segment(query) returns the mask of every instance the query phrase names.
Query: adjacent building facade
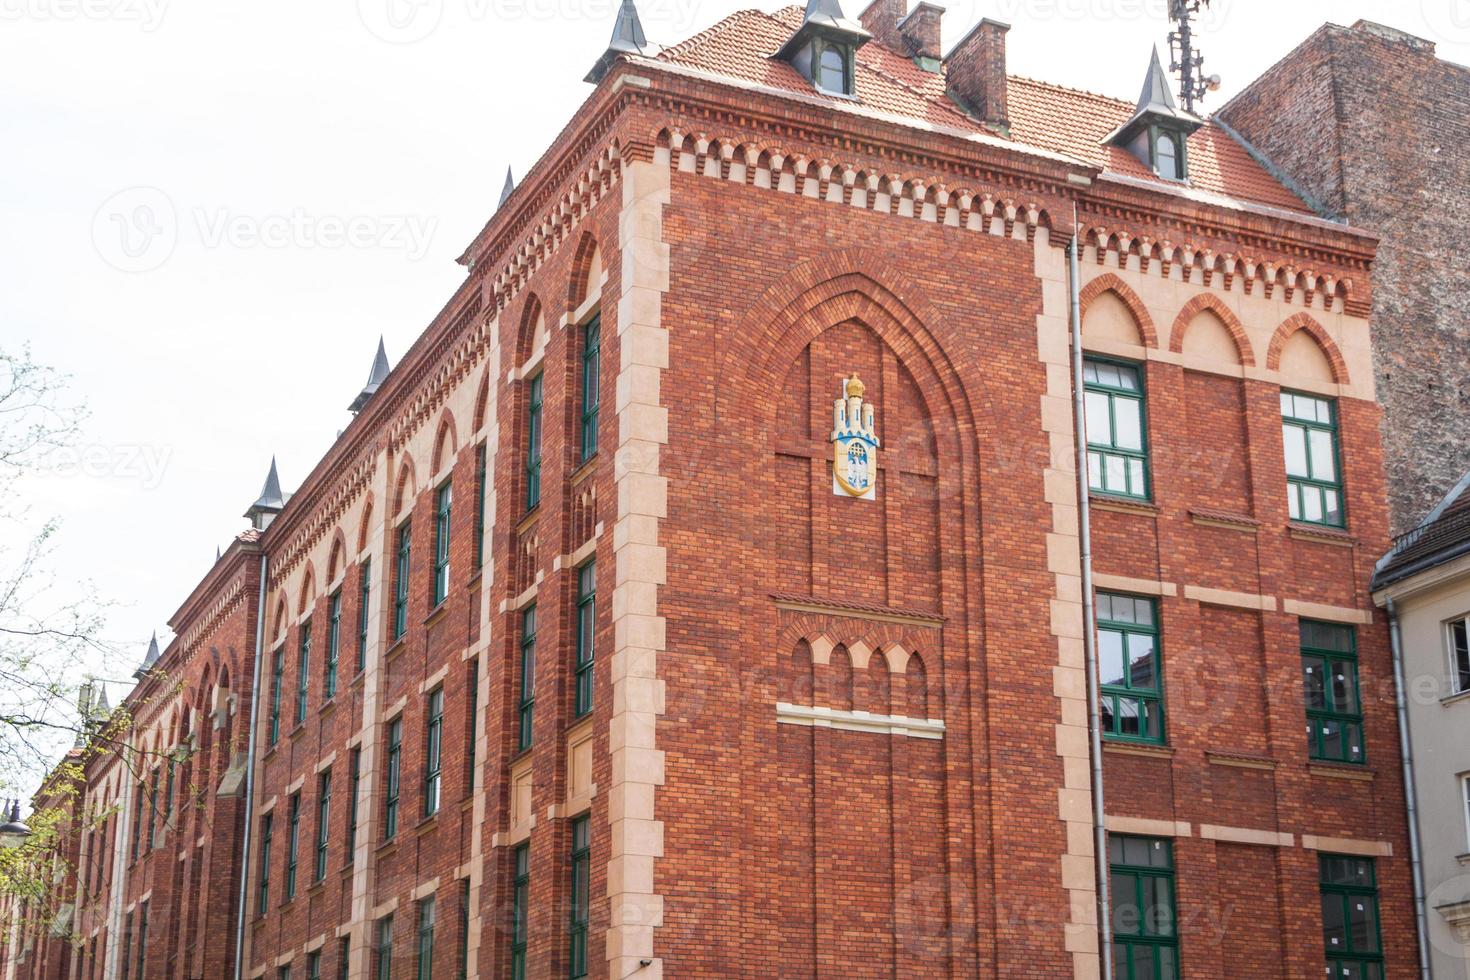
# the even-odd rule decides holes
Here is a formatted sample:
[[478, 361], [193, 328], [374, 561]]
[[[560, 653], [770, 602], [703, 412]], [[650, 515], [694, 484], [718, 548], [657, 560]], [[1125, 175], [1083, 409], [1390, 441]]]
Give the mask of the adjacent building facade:
[[1417, 821], [1421, 846], [1429, 952], [1435, 978], [1470, 977], [1470, 476], [1468, 472], [1418, 525], [1395, 540], [1394, 547], [1380, 561], [1373, 580], [1374, 598], [1394, 618], [1407, 682], [1406, 717], [1414, 757]]
[[[182, 752], [211, 809], [150, 823], [159, 770], [98, 772], [96, 798], [109, 814], [107, 878], [79, 912], [71, 979], [229, 976], [261, 977], [1095, 977], [1101, 973], [1100, 884], [1108, 885], [1114, 977], [1406, 977], [1418, 970], [1389, 638], [1368, 590], [1373, 560], [1389, 546], [1379, 407], [1370, 340], [1372, 236], [1318, 216], [1224, 129], [1177, 110], [1156, 62], [1136, 105], [1006, 74], [1005, 25], [985, 20], [943, 55], [936, 7], [878, 0], [855, 21], [816, 0], [806, 10], [746, 11], [655, 55], [626, 3], [591, 97], [464, 252], [465, 282], [398, 365], [353, 401], [354, 420], [289, 500], [269, 480], [247, 533], [195, 592], [149, 677], [182, 679], [176, 698], [140, 693], [139, 753]], [[201, 909], [243, 897], [238, 945]], [[1091, 728], [1088, 662], [1095, 656], [1100, 702]]]

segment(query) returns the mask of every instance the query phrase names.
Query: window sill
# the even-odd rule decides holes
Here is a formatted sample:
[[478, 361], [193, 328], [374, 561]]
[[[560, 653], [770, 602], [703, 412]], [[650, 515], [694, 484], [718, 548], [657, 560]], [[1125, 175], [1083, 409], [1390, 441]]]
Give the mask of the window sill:
[[384, 654], [383, 661], [386, 665], [407, 647], [407, 630], [405, 633], [392, 642]]
[[325, 718], [335, 711], [337, 704], [335, 693], [333, 696], [322, 703], [317, 713], [318, 718]]
[[1440, 699], [1440, 704], [1445, 707], [1462, 702], [1470, 703], [1470, 690], [1465, 690], [1444, 697]]
[[1330, 778], [1370, 782], [1376, 778], [1375, 770], [1364, 768], [1361, 764], [1347, 763], [1336, 763], [1324, 761], [1310, 761], [1307, 766], [1309, 773]]
[[416, 834], [421, 835], [433, 830], [437, 825], [437, 819], [442, 809], [436, 812], [420, 819], [414, 828]]
[[395, 833], [395, 836], [379, 844], [376, 849], [376, 854], [379, 859], [385, 858], [396, 850], [398, 843], [398, 837]]
[[1288, 521], [1288, 533], [1294, 538], [1317, 541], [1343, 547], [1355, 547], [1359, 540], [1344, 529], [1325, 525], [1314, 525], [1296, 521]]
[[1113, 754], [1130, 755], [1154, 758], [1171, 758], [1175, 751], [1173, 747], [1161, 744], [1112, 740], [1104, 739], [1103, 748], [1105, 754]]
[[1465, 853], [1457, 856], [1456, 860], [1463, 866], [1470, 866], [1470, 853]]
[[569, 485], [575, 487], [596, 471], [596, 464], [598, 460], [598, 455], [595, 451], [590, 457], [580, 463], [569, 478]]
[[540, 505], [539, 503], [534, 507], [529, 509], [521, 519], [517, 525], [516, 530], [517, 535], [521, 535], [538, 521], [540, 516]]
[[288, 736], [289, 740], [293, 743], [306, 733], [306, 723], [304, 722], [298, 722]]
[[473, 574], [465, 584], [463, 591], [468, 592], [474, 591], [480, 586], [484, 570], [483, 565], [475, 569]]
[[1090, 507], [1106, 511], [1136, 515], [1156, 519], [1159, 514], [1159, 507], [1154, 503], [1140, 499], [1115, 496], [1091, 491], [1088, 497]]
[[439, 602], [430, 612], [423, 622], [425, 627], [431, 627], [446, 615], [448, 610], [448, 596]]
[[1191, 522], [1201, 526], [1218, 527], [1243, 533], [1256, 534], [1262, 522], [1246, 515], [1210, 508], [1197, 507], [1188, 509]]
[[1211, 751], [1206, 751], [1206, 760], [1209, 764], [1230, 767], [1273, 771], [1279, 767], [1276, 760], [1266, 757]]
[[269, 761], [276, 753], [280, 744], [279, 739], [267, 747], [261, 758], [262, 763]]
[[348, 687], [355, 688], [361, 686], [365, 677], [366, 671], [365, 668], [361, 670], [358, 670], [352, 679], [348, 682]]
[[313, 897], [324, 889], [326, 879], [322, 878], [315, 881], [308, 887], [304, 894], [308, 898]]

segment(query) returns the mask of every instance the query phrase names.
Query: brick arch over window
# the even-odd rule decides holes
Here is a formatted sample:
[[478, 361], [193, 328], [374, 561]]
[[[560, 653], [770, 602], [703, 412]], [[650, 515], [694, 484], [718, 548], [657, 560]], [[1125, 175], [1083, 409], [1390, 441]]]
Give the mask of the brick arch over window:
[[483, 372], [474, 403], [472, 437], [483, 429], [486, 423], [486, 414], [488, 405], [489, 389], [491, 374], [491, 369], [487, 367]]
[[310, 560], [306, 560], [298, 597], [297, 614], [299, 616], [304, 614], [310, 609], [316, 594], [316, 587], [314, 570]]
[[600, 251], [596, 238], [589, 232], [585, 232], [580, 239], [572, 264], [568, 285], [567, 310], [575, 310], [585, 302], [592, 291], [599, 288], [600, 283], [592, 280], [595, 274], [600, 280], [603, 265]]
[[414, 463], [411, 456], [404, 452], [396, 481], [390, 518], [395, 518], [409, 506], [417, 495], [417, 484]]
[[1169, 349], [1175, 353], [1183, 353], [1185, 336], [1190, 324], [1198, 314], [1207, 310], [1215, 314], [1225, 326], [1235, 343], [1240, 362], [1243, 366], [1251, 367], [1255, 365], [1253, 350], [1248, 337], [1238, 318], [1225, 302], [1213, 293], [1201, 293], [1186, 303], [1174, 322], [1171, 332]]
[[327, 579], [329, 585], [337, 580], [346, 563], [346, 549], [345, 538], [339, 526], [334, 530], [332, 543], [329, 552]]
[[1120, 277], [1112, 273], [1103, 273], [1087, 283], [1080, 291], [1080, 312], [1084, 318], [1091, 303], [1104, 293], [1110, 292], [1116, 295], [1132, 313], [1144, 343], [1148, 348], [1158, 348], [1159, 344], [1157, 330], [1151, 317], [1141, 299]]
[[446, 407], [442, 413], [434, 444], [434, 454], [431, 467], [431, 474], [438, 475], [457, 452], [458, 441], [453, 412]]
[[538, 297], [533, 293], [528, 295], [524, 303], [518, 329], [515, 352], [518, 366], [524, 364], [535, 353], [538, 328], [543, 328], [544, 322], [543, 307]]
[[373, 515], [374, 505], [374, 495], [369, 492], [363, 504], [359, 521], [357, 541], [357, 553], [360, 555], [367, 551], [369, 540], [369, 533]]
[[1268, 369], [1279, 371], [1282, 353], [1289, 338], [1299, 330], [1305, 330], [1312, 336], [1326, 358], [1331, 369], [1335, 384], [1350, 384], [1346, 362], [1337, 346], [1325, 329], [1308, 313], [1300, 312], [1287, 319], [1275, 331], [1269, 346], [1267, 365]]

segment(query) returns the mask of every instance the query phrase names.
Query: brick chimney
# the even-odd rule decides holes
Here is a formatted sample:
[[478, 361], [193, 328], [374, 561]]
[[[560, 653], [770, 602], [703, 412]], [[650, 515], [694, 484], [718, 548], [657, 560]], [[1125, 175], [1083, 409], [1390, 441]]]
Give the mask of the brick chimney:
[[898, 23], [898, 30], [907, 44], [908, 51], [919, 65], [929, 71], [938, 71], [941, 63], [941, 19], [945, 9], [925, 0], [921, 0], [910, 13]]
[[943, 61], [948, 92], [967, 111], [987, 124], [1004, 130], [1008, 125], [1007, 90], [1006, 37], [1010, 25], [986, 17], [960, 41]]
[[906, 53], [906, 46], [897, 26], [907, 15], [907, 0], [873, 0], [859, 15], [858, 20], [880, 45], [890, 50]]

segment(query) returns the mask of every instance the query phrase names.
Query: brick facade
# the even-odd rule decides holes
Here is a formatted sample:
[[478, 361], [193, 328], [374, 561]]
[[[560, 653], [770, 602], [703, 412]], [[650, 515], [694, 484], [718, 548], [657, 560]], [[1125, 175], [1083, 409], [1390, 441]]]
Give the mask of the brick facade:
[[1365, 20], [1347, 28], [1326, 24], [1232, 100], [1218, 114], [1283, 174], [1315, 199], [1320, 212], [1373, 231], [1381, 238], [1374, 270], [1374, 368], [1384, 410], [1384, 443], [1393, 531], [1405, 532], [1448, 491], [1470, 463], [1470, 437], [1461, 421], [1470, 406], [1470, 310], [1463, 290], [1453, 287], [1470, 275], [1470, 262], [1458, 246], [1458, 228], [1470, 215], [1463, 188], [1470, 179], [1470, 69], [1436, 58], [1434, 43]]
[[[1154, 183], [1105, 179], [1101, 167], [983, 135], [971, 135], [679, 69], [698, 44], [663, 59], [622, 58], [464, 255], [468, 279], [259, 538], [265, 575], [243, 975], [328, 976], [372, 977], [389, 922], [394, 976], [415, 969], [426, 902], [433, 899], [435, 975], [508, 976], [523, 952], [527, 978], [572, 974], [573, 821], [590, 817], [588, 977], [1091, 977], [1099, 972], [1065, 244], [1078, 234], [1086, 351], [1139, 365], [1146, 387], [1151, 499], [1091, 508], [1098, 588], [1158, 600], [1167, 732], [1163, 745], [1109, 743], [1104, 759], [1109, 830], [1173, 840], [1183, 976], [1308, 976], [1323, 972], [1317, 853], [1375, 856], [1388, 976], [1413, 973], [1412, 914], [1387, 641], [1364, 588], [1387, 532], [1377, 404], [1368, 345], [1370, 238], [1297, 211], [1231, 206]], [[1359, 642], [1367, 765], [1308, 762], [1297, 620], [1307, 616], [1353, 625]], [[1330, 397], [1337, 407], [1348, 528], [1312, 529], [1287, 519], [1280, 404], [1282, 387]], [[860, 376], [882, 440], [873, 501], [833, 493], [830, 430], [841, 378]], [[596, 563], [591, 711], [575, 717], [579, 571]], [[601, 336], [598, 451], [584, 461], [583, 354], [594, 316]], [[426, 807], [430, 697], [443, 691], [438, 810]], [[435, 602], [439, 502], [449, 486], [448, 592]], [[331, 774], [326, 876], [314, 878], [319, 786]], [[327, 697], [325, 671], [333, 596], [342, 597], [337, 692]], [[285, 889], [292, 810], [300, 814], [295, 894]], [[391, 733], [398, 735], [396, 831], [388, 833]], [[268, 899], [260, 906], [262, 822], [272, 826]], [[310, 626], [305, 710], [297, 723], [297, 670]], [[540, 398], [538, 466], [528, 450], [534, 387]], [[361, 777], [355, 840], [349, 837], [352, 759]], [[146, 976], [224, 976], [166, 968], [160, 955]], [[410, 542], [401, 615], [399, 557]]]

